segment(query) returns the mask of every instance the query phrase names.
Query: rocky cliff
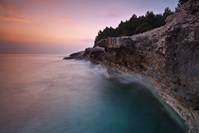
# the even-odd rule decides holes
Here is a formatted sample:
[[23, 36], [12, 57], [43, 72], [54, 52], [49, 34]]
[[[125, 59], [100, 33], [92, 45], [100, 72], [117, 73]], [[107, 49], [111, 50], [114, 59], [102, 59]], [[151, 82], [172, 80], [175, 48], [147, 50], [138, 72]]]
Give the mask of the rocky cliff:
[[151, 78], [158, 93], [169, 105], [173, 107], [178, 114], [183, 118], [190, 129], [190, 132], [199, 132], [199, 1], [195, 0], [191, 0], [185, 4], [172, 15], [166, 19], [166, 25], [162, 27], [140, 34], [131, 36], [123, 37], [113, 37], [101, 40], [95, 44], [99, 47], [89, 48], [82, 52], [77, 53], [65, 58], [85, 59], [90, 60], [95, 63], [101, 63], [116, 67], [124, 71], [132, 71], [138, 74], [147, 76]]

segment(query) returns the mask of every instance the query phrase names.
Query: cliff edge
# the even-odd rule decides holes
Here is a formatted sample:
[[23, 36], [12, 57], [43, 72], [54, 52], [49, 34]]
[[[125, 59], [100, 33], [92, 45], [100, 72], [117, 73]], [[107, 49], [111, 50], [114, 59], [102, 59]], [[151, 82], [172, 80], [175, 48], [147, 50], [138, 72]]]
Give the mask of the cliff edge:
[[124, 71], [132, 71], [138, 74], [148, 76], [154, 82], [154, 86], [157, 90], [158, 94], [185, 120], [189, 128], [189, 132], [198, 133], [199, 131], [199, 1], [195, 0], [190, 0], [180, 8], [172, 15], [166, 18], [166, 25], [161, 27], [141, 34], [123, 37], [112, 37], [98, 41], [95, 48], [88, 48], [84, 51], [73, 54], [65, 59], [84, 59], [89, 60], [95, 63], [100, 63], [116, 67]]

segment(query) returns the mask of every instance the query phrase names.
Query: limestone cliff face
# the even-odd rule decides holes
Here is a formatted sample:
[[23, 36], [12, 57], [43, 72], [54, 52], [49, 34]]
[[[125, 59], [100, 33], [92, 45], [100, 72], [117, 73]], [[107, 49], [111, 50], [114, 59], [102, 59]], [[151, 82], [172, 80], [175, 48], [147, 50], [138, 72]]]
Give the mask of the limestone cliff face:
[[[104, 39], [96, 43], [96, 45], [105, 49], [106, 50], [96, 50], [101, 54], [96, 54], [96, 51], [88, 50], [83, 53], [85, 58], [90, 59], [110, 65], [121, 69], [125, 71], [132, 71], [139, 74], [148, 76], [153, 80], [155, 88], [157, 89], [160, 96], [171, 106], [175, 109], [186, 122], [190, 129], [190, 132], [199, 132], [199, 1], [195, 0], [191, 0], [182, 7], [172, 15], [167, 18], [165, 26], [140, 34], [126, 37], [113, 37], [106, 39]], [[81, 55], [77, 57], [83, 57]]]

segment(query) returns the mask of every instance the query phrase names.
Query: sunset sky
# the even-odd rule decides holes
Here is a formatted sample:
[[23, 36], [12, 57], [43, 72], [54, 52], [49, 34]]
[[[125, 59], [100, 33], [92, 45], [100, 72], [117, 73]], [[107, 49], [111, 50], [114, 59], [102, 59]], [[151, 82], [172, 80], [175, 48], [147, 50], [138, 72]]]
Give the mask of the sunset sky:
[[155, 13], [162, 13], [167, 6], [173, 11], [177, 5], [177, 0], [0, 0], [0, 53], [12, 54], [35, 53], [49, 53], [49, 54], [53, 53], [62, 54], [75, 52], [80, 50], [84, 50], [84, 48], [93, 46], [94, 40], [99, 30], [103, 30], [106, 26], [110, 27], [111, 26], [115, 28], [120, 22], [130, 18], [134, 14], [139, 15], [137, 16], [143, 15], [148, 11], [152, 11]]

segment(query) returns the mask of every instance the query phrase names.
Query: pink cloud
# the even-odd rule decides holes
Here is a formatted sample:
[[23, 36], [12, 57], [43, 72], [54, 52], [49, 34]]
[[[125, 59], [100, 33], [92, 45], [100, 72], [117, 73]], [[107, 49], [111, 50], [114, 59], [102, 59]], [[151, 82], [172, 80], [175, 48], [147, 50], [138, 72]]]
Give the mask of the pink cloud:
[[23, 10], [17, 5], [18, 4], [2, 1], [0, 1], [0, 20], [3, 21], [9, 21], [24, 22], [34, 22], [34, 19], [33, 21], [32, 17], [19, 13], [19, 11]]
[[[12, 2], [13, 3], [5, 1], [0, 1], [0, 10], [3, 12], [14, 14], [18, 14], [19, 11], [21, 11], [22, 8], [21, 8], [16, 4]], [[17, 10], [18, 12], [16, 12]]]
[[56, 19], [61, 21], [68, 22], [72, 22], [72, 20], [70, 18], [64, 17], [55, 16]]
[[66, 22], [70, 22], [73, 21], [69, 18], [60, 18], [61, 20]]
[[34, 22], [34, 20], [30, 18], [23, 17], [17, 16], [12, 14], [0, 13], [0, 20], [5, 21], [9, 21], [22, 22]]
[[42, 4], [40, 3], [54, 7], [61, 7], [61, 5], [57, 2], [55, 1], [57, 0], [31, 0], [26, 4], [29, 5], [33, 5]]

